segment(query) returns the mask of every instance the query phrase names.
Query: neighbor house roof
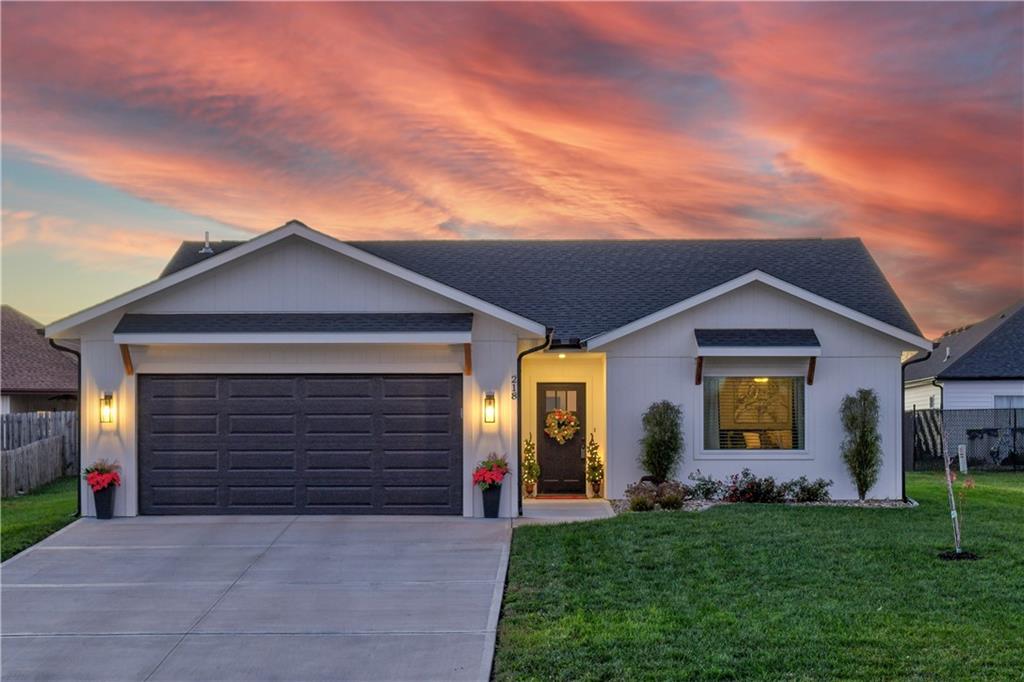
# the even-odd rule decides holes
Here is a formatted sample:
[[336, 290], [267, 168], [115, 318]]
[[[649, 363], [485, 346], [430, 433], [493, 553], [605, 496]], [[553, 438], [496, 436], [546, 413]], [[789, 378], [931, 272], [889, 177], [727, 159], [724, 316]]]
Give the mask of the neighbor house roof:
[[[936, 378], [940, 380], [953, 379], [1024, 379], [1024, 299], [996, 314], [977, 323], [947, 333], [940, 338], [931, 356], [925, 361], [906, 365], [905, 378], [911, 380]], [[925, 353], [920, 351], [907, 362], [923, 357]]]
[[2, 305], [2, 315], [0, 319], [0, 387], [3, 393], [31, 392], [36, 393], [77, 393], [78, 367], [73, 355], [54, 349], [40, 333], [42, 325], [9, 305]]
[[473, 313], [261, 313], [228, 314], [220, 313], [190, 314], [125, 314], [114, 329], [114, 334], [261, 333], [295, 333], [318, 332], [348, 333], [365, 332], [396, 333], [409, 332], [469, 332], [472, 328]]
[[[921, 333], [860, 239], [793, 239], [777, 240], [572, 240], [356, 241], [351, 246], [521, 316], [553, 327], [557, 338], [585, 340], [621, 327], [756, 270], [918, 337]], [[211, 257], [199, 253], [202, 242], [184, 242], [163, 272], [163, 277]], [[239, 242], [213, 242], [216, 254], [235, 247]]]
[[694, 333], [698, 345], [704, 347], [775, 347], [779, 346], [800, 347], [819, 347], [820, 343], [813, 329], [695, 329]]

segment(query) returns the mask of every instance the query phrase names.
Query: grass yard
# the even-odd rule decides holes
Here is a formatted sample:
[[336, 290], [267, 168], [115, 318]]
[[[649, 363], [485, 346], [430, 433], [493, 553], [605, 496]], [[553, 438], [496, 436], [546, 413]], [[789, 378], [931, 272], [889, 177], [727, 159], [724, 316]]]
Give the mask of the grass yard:
[[497, 680], [834, 679], [1024, 679], [1024, 473], [978, 473], [964, 513], [964, 547], [981, 555], [980, 561], [941, 562], [935, 555], [953, 544], [942, 473], [908, 474], [907, 490], [921, 505], [913, 509], [810, 508], [775, 505], [731, 505], [699, 513], [633, 513], [605, 521], [559, 526], [524, 526], [515, 531], [495, 662]]
[[19, 497], [3, 499], [0, 503], [0, 551], [4, 560], [50, 535], [74, 520], [77, 502], [77, 491], [78, 481], [77, 477], [66, 477], [53, 482], [31, 493]]

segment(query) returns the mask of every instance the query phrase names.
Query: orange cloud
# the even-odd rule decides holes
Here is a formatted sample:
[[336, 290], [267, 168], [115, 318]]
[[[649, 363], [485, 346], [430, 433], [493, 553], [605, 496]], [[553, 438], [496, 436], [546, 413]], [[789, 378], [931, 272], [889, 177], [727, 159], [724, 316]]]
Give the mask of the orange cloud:
[[22, 4], [5, 6], [3, 62], [4, 142], [63, 169], [153, 201], [255, 233], [295, 216], [345, 238], [863, 236], [927, 332], [982, 316], [1024, 290], [1022, 73], [1024, 7], [1017, 5], [698, 4], [179, 4]]

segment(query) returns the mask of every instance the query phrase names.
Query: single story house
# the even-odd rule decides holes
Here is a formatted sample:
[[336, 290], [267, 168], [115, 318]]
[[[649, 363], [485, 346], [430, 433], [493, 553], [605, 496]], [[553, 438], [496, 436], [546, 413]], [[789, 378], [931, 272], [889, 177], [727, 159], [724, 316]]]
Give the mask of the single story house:
[[905, 384], [904, 409], [908, 411], [934, 408], [961, 409], [1024, 408], [1024, 298], [1005, 309], [979, 322], [946, 332], [937, 342], [930, 356], [926, 352], [919, 352], [907, 361], [904, 374]]
[[[686, 449], [679, 478], [697, 470], [723, 479], [747, 466], [758, 474], [831, 478], [834, 498], [855, 498], [855, 489], [840, 458], [840, 400], [863, 386], [878, 392], [884, 464], [872, 498], [901, 496], [901, 353], [930, 347], [864, 246], [856, 239], [583, 241], [395, 241], [345, 242], [293, 221], [245, 242], [183, 243], [159, 279], [49, 325], [48, 337], [81, 340], [83, 371], [83, 463], [105, 456], [121, 461], [124, 483], [115, 504], [115, 514], [317, 513], [482, 514], [481, 494], [470, 483], [475, 463], [490, 453], [507, 454], [513, 471], [502, 491], [501, 516], [515, 516], [521, 504], [517, 459], [524, 439], [534, 439], [541, 468], [540, 493], [583, 494], [583, 438], [594, 435], [606, 468], [603, 495], [614, 499], [643, 474], [637, 462], [642, 414], [652, 402], [665, 399], [681, 406]], [[544, 433], [546, 418], [555, 409], [572, 411], [582, 423], [560, 443]], [[92, 513], [92, 497], [86, 493], [84, 514]]]
[[78, 365], [76, 356], [52, 347], [43, 334], [43, 325], [7, 304], [0, 306], [0, 390], [0, 414], [31, 412], [71, 411], [77, 409], [78, 377]]

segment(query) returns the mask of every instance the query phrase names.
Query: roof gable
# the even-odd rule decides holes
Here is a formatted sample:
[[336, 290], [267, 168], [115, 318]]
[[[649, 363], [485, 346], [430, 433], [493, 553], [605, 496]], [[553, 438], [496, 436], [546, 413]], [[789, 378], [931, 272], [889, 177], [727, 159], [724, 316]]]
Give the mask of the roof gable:
[[[278, 228], [247, 241], [204, 256], [198, 262], [192, 262], [179, 270], [168, 272], [171, 267], [165, 268], [165, 274], [156, 280], [50, 324], [46, 330], [47, 337], [66, 335], [77, 326], [164, 290], [223, 265], [292, 237], [297, 237], [326, 248], [412, 284], [459, 303], [473, 310], [487, 314], [539, 337], [547, 331], [542, 324], [484, 300], [364, 251], [311, 228], [298, 221], [294, 220]], [[186, 253], [190, 250], [182, 245], [176, 255]]]

